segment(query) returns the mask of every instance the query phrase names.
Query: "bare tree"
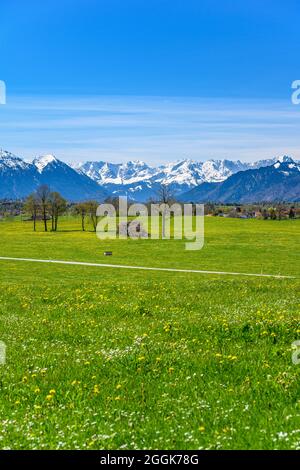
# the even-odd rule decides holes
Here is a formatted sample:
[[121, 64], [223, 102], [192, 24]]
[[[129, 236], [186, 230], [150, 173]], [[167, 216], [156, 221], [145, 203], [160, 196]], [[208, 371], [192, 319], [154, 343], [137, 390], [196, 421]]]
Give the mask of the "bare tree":
[[158, 199], [160, 203], [168, 204], [175, 200], [172, 192], [169, 186], [165, 184], [161, 184], [157, 192]]
[[91, 200], [89, 201], [87, 201], [86, 204], [87, 212], [89, 216], [92, 223], [93, 229], [96, 233], [97, 221], [97, 209], [98, 205], [97, 201]]
[[88, 209], [86, 203], [79, 203], [77, 204], [76, 204], [74, 209], [76, 214], [79, 214], [81, 217], [81, 223], [82, 231], [85, 231], [85, 218], [87, 214]]
[[169, 186], [165, 184], [161, 184], [157, 192], [158, 200], [161, 205], [162, 225], [162, 238], [165, 238], [166, 234], [165, 235], [166, 229], [166, 218], [168, 213], [169, 213], [168, 209], [168, 205], [173, 201], [174, 201], [174, 198], [171, 191]]
[[49, 204], [48, 202], [49, 212], [51, 217], [52, 231], [57, 231], [58, 217], [63, 214], [66, 210], [67, 205], [67, 201], [57, 192], [51, 192], [49, 195]]
[[47, 230], [47, 212], [49, 200], [50, 190], [48, 186], [46, 185], [42, 185], [38, 187], [37, 192], [37, 196], [41, 209], [42, 214], [42, 218], [44, 222], [44, 228], [46, 232]]
[[36, 193], [32, 193], [26, 199], [24, 207], [26, 212], [30, 214], [33, 222], [33, 230], [36, 231], [36, 221], [39, 209], [39, 202]]

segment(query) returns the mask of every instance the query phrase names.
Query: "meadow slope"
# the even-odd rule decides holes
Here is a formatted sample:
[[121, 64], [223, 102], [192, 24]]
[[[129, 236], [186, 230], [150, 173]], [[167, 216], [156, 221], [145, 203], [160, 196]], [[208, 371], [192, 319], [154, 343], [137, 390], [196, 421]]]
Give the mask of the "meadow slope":
[[[270, 221], [205, 218], [205, 246], [200, 252], [184, 251], [184, 241], [128, 240], [99, 241], [93, 232], [79, 232], [80, 220], [68, 217], [62, 219], [57, 233], [32, 232], [31, 223], [18, 220], [0, 220], [0, 256], [71, 260], [104, 263], [292, 275], [293, 279], [252, 278], [184, 273], [141, 271], [0, 261], [0, 339], [7, 345], [7, 362], [0, 366], [0, 447], [15, 449], [157, 449], [289, 449], [300, 448], [300, 365], [293, 365], [291, 342], [300, 339], [299, 260], [300, 221]], [[113, 258], [103, 258], [103, 250], [113, 249]]]

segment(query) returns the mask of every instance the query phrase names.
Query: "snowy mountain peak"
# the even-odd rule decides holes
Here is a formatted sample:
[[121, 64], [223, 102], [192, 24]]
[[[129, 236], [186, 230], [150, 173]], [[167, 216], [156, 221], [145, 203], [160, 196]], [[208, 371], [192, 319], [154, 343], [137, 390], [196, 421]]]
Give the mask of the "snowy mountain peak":
[[134, 167], [132, 168], [142, 167], [142, 168], [146, 166], [149, 166], [147, 165], [146, 164], [146, 163], [140, 160], [131, 160], [124, 164], [128, 167]]
[[273, 166], [275, 169], [286, 174], [296, 173], [300, 172], [300, 164], [299, 162], [295, 162], [292, 158], [286, 157], [285, 159], [281, 159], [276, 162]]
[[33, 160], [33, 163], [37, 169], [39, 173], [42, 173], [43, 171], [48, 165], [53, 163], [57, 163], [58, 161], [54, 155], [50, 154], [46, 155], [40, 156]]
[[0, 150], [0, 158], [3, 159], [11, 158], [12, 159], [18, 158], [18, 157], [11, 153], [5, 150], [1, 149]]
[[278, 158], [277, 160], [282, 163], [294, 163], [294, 160], [290, 157], [286, 155], [283, 156]]
[[23, 159], [7, 151], [0, 149], [0, 168], [4, 168], [9, 169], [7, 168], [14, 169], [26, 169], [30, 164], [26, 163]]

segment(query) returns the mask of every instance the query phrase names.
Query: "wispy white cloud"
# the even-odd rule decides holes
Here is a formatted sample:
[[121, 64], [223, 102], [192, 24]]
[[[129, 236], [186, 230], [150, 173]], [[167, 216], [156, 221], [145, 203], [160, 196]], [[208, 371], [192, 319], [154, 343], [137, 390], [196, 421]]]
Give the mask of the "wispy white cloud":
[[8, 98], [8, 105], [0, 107], [0, 146], [28, 158], [39, 154], [52, 152], [65, 161], [76, 161], [86, 159], [120, 161], [131, 159], [142, 159], [154, 164], [187, 157], [199, 160], [210, 158], [226, 158], [251, 160], [284, 154], [290, 154], [300, 159], [300, 107], [293, 106], [289, 101], [280, 100], [276, 101], [226, 100], [190, 98], [136, 97], [101, 96], [89, 97], [39, 97], [17, 96]]

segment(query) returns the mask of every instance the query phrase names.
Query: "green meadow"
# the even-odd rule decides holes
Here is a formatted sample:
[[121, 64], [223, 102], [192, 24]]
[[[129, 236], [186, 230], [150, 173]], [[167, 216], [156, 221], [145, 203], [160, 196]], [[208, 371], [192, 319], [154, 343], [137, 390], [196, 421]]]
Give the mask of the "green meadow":
[[[6, 363], [0, 366], [0, 449], [300, 449], [300, 366], [292, 362], [292, 342], [300, 339], [299, 259], [300, 220], [265, 221], [205, 217], [205, 245], [201, 251], [186, 251], [184, 240], [99, 240], [88, 225], [86, 232], [80, 232], [80, 219], [66, 216], [59, 221], [58, 232], [43, 232], [41, 222], [34, 234], [31, 223], [15, 219], [0, 220], [0, 256], [77, 261], [142, 266], [282, 275], [292, 276], [286, 279], [210, 274], [149, 271], [0, 260], [0, 340], [6, 344]], [[105, 250], [113, 250], [112, 258], [102, 256]]]

